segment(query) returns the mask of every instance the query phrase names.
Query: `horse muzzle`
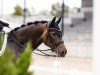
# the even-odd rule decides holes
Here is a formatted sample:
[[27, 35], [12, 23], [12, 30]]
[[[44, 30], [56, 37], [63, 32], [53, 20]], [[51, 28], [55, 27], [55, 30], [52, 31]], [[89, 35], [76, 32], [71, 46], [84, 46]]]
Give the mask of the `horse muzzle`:
[[58, 51], [58, 56], [61, 57], [65, 57], [66, 53], [67, 55], [67, 50], [62, 50]]
[[66, 53], [67, 55], [67, 50], [64, 44], [63, 43], [61, 44], [56, 48], [56, 52], [59, 58], [60, 57], [65, 57]]

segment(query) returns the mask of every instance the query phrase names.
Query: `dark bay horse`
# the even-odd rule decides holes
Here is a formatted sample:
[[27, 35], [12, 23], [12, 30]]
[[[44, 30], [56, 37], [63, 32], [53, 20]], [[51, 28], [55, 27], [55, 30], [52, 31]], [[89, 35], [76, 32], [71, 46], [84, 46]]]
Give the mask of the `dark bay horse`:
[[56, 22], [56, 17], [55, 17], [51, 20], [53, 21], [48, 22], [50, 21], [40, 21], [30, 22], [26, 24], [28, 25], [23, 25], [20, 27], [16, 28], [9, 33], [8, 38], [8, 44], [11, 48], [17, 57], [22, 51], [23, 53], [23, 51], [25, 47], [27, 42], [30, 40], [32, 41], [32, 47], [34, 51], [41, 43], [43, 43], [47, 46], [51, 48], [59, 57], [65, 57], [65, 56], [67, 52], [66, 48], [63, 41], [62, 40], [62, 34], [60, 30], [59, 26], [58, 26], [61, 20], [61, 18], [59, 18]]

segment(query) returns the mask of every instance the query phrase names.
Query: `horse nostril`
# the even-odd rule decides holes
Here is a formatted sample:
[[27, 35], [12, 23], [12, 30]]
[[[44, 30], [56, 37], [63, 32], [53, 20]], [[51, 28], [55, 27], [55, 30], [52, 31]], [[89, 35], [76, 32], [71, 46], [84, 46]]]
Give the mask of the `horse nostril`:
[[62, 50], [61, 55], [64, 55], [66, 53], [63, 51]]
[[61, 57], [65, 56], [66, 55], [66, 51], [65, 50], [60, 53]]

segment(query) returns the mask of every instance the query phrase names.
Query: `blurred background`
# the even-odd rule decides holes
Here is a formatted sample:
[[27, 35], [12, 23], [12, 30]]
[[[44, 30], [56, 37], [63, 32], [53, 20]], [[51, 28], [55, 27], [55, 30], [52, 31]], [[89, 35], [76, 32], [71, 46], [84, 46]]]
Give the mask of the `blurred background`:
[[[79, 73], [82, 75], [83, 74], [91, 74], [92, 70], [92, 55], [93, 57], [92, 50], [92, 25], [93, 7], [93, 0], [0, 0], [0, 19], [7, 21], [5, 22], [14, 23], [10, 25], [12, 26], [10, 27], [14, 27], [14, 28], [23, 24], [25, 24], [28, 22], [33, 22], [39, 20], [44, 20], [51, 21], [54, 16], [56, 16], [58, 19], [61, 15], [62, 19], [62, 21], [60, 24], [61, 29], [63, 33], [63, 38], [68, 52], [65, 58], [49, 57], [45, 57], [33, 54], [32, 55], [32, 59], [31, 64], [29, 70], [31, 71], [35, 71], [35, 73], [33, 74], [40, 75], [56, 75], [54, 74], [61, 75], [75, 75]], [[38, 48], [43, 49], [47, 49], [47, 47], [43, 44]], [[59, 68], [61, 71], [63, 72], [59, 72]], [[74, 74], [69, 74], [72, 73]], [[49, 51], [48, 53], [50, 53]], [[56, 69], [56, 73], [55, 71]]]

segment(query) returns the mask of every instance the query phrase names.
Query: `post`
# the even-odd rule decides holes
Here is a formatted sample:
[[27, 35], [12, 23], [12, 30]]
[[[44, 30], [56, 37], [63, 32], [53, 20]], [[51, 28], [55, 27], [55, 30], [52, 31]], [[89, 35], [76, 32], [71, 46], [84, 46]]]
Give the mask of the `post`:
[[61, 29], [63, 36], [64, 34], [64, 0], [62, 0], [62, 15], [61, 13], [62, 17], [62, 24]]
[[1, 5], [0, 3], [1, 7], [1, 9], [0, 12], [1, 10], [0, 14], [0, 18], [4, 17], [3, 16], [3, 0], [1, 0]]
[[24, 4], [23, 15], [23, 22], [25, 25], [26, 21], [26, 0], [24, 0]]

